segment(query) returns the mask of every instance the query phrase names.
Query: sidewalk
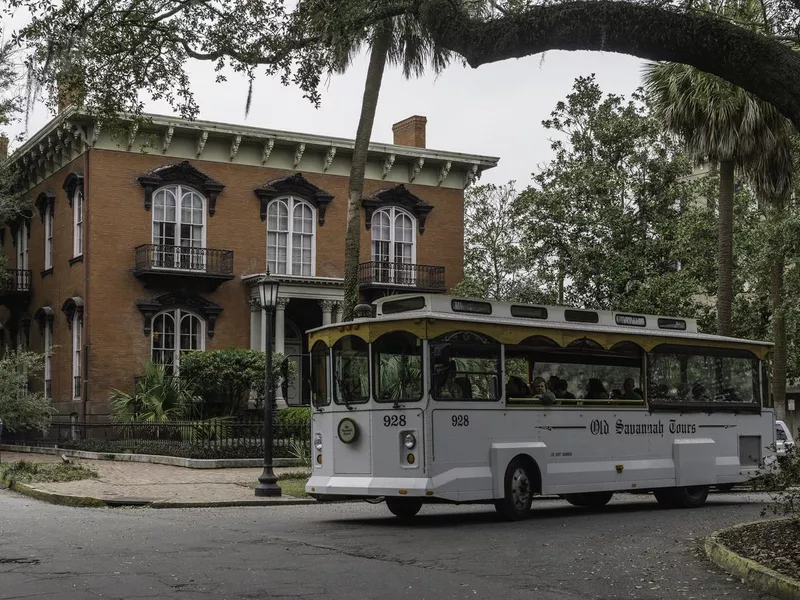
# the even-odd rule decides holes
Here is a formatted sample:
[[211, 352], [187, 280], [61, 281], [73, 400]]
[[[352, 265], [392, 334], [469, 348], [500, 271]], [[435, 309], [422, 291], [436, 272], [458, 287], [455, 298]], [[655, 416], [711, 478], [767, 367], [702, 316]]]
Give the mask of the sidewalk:
[[[313, 499], [283, 495], [277, 498], [256, 498], [253, 489], [262, 468], [193, 469], [156, 464], [69, 458], [70, 462], [86, 466], [97, 472], [98, 478], [67, 482], [16, 485], [12, 489], [40, 499], [58, 504], [92, 506], [139, 506], [146, 505], [156, 508], [172, 508], [202, 506], [227, 506], [314, 503]], [[63, 462], [59, 456], [2, 451], [3, 464], [22, 460], [40, 462]], [[299, 472], [300, 468], [274, 468], [276, 475], [289, 472]]]

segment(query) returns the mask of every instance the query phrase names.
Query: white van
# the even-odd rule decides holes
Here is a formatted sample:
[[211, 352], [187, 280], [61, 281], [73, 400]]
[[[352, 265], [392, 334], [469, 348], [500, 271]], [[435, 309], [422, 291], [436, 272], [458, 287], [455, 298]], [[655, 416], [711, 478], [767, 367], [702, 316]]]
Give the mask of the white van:
[[785, 455], [788, 450], [793, 447], [795, 443], [790, 430], [784, 421], [776, 420], [776, 454], [779, 456]]

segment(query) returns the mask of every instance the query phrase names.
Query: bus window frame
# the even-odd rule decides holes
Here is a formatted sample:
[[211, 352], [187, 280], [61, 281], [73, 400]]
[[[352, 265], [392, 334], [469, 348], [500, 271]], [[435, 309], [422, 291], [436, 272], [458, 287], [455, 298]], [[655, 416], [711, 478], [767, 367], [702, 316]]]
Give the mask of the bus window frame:
[[[349, 335], [339, 338], [330, 348], [330, 359], [331, 363], [330, 370], [330, 378], [332, 387], [331, 392], [331, 397], [334, 404], [338, 406], [342, 406], [349, 408], [356, 405], [359, 406], [368, 404], [372, 398], [372, 389], [371, 385], [372, 371], [372, 348], [370, 343], [358, 336], [354, 335]], [[356, 339], [366, 344], [367, 348], [366, 353], [368, 362], [367, 369], [368, 380], [367, 385], [367, 395], [365, 399], [356, 401], [352, 400], [345, 401], [338, 397], [337, 390], [338, 389], [335, 372], [336, 365], [335, 364], [334, 352], [336, 345], [348, 338]]]
[[[638, 362], [640, 387], [642, 392], [642, 400], [614, 398], [603, 399], [581, 398], [556, 398], [553, 403], [545, 403], [540, 398], [532, 397], [515, 398], [506, 396], [504, 391], [504, 403], [510, 407], [580, 408], [635, 409], [647, 409], [646, 384], [647, 371], [645, 360], [646, 352], [640, 346], [636, 345], [639, 350], [638, 354], [594, 348], [585, 352], [586, 356], [591, 356], [609, 359], [604, 362], [598, 362], [598, 366], [620, 366], [633, 368], [634, 364], [624, 364]], [[549, 346], [528, 346], [520, 344], [511, 346], [512, 358], [524, 357], [528, 363], [530, 380], [533, 381], [533, 372], [537, 363], [577, 364], [591, 366], [592, 362], [582, 362], [581, 351], [575, 347]], [[509, 345], [503, 345], [504, 353], [503, 374], [504, 380], [506, 375], [505, 365], [508, 358]], [[572, 360], [558, 360], [559, 355]]]
[[761, 414], [764, 402], [763, 391], [763, 377], [762, 368], [764, 361], [760, 359], [750, 350], [738, 348], [724, 348], [695, 345], [673, 344], [659, 344], [645, 354], [647, 383], [649, 389], [650, 379], [650, 359], [652, 355], [665, 354], [683, 354], [689, 356], [706, 356], [726, 358], [742, 358], [756, 361], [758, 368], [758, 389], [760, 398], [756, 398], [753, 402], [731, 402], [715, 401], [705, 402], [689, 401], [685, 402], [675, 401], [660, 401], [649, 398], [647, 403], [650, 412], [674, 412], [693, 413], [702, 412], [710, 414], [716, 412], [756, 414]]
[[[330, 405], [332, 401], [332, 347], [322, 340], [317, 340], [312, 347], [309, 353], [311, 357], [311, 389], [312, 393], [311, 404], [312, 408], [321, 409]], [[314, 347], [321, 346], [325, 347], [326, 373], [326, 394], [325, 401], [321, 403], [314, 401], [314, 372], [315, 356]]]
[[[396, 330], [384, 333], [370, 344], [370, 359], [371, 363], [370, 378], [370, 393], [375, 402], [383, 404], [414, 403], [422, 401], [425, 396], [426, 383], [425, 370], [425, 339], [413, 333], [402, 329]], [[380, 380], [380, 361], [378, 357], [377, 343], [383, 338], [396, 333], [402, 333], [412, 336], [419, 341], [420, 377], [420, 393], [418, 398], [381, 399], [378, 393], [378, 388]]]
[[[427, 377], [429, 381], [428, 386], [429, 397], [436, 402], [452, 403], [465, 402], [483, 404], [497, 403], [504, 400], [504, 392], [502, 379], [504, 372], [504, 344], [484, 334], [468, 330], [453, 333], [456, 335], [467, 334], [479, 339], [484, 338], [479, 345], [477, 342], [460, 341], [448, 339], [453, 334], [446, 334], [435, 339], [428, 339], [428, 360], [429, 364]], [[494, 397], [490, 399], [484, 398], [480, 399], [472, 398], [442, 398], [438, 396], [435, 385], [437, 377], [435, 370], [436, 366], [434, 355], [439, 345], [448, 349], [448, 356], [452, 355], [449, 351], [455, 348], [464, 348], [480, 346], [497, 347], [497, 368], [492, 376], [494, 382], [493, 386]], [[480, 373], [488, 376], [491, 372]], [[451, 356], [449, 360], [455, 360]]]

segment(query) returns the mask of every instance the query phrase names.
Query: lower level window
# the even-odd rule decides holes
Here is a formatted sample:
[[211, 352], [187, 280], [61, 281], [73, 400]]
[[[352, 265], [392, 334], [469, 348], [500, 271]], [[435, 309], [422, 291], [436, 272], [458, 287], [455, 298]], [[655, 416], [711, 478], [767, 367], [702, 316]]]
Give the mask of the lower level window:
[[151, 348], [153, 362], [164, 364], [170, 373], [177, 371], [179, 367], [181, 353], [192, 351], [199, 351], [204, 349], [204, 323], [202, 319], [193, 313], [179, 309], [175, 309], [158, 313], [153, 319]]

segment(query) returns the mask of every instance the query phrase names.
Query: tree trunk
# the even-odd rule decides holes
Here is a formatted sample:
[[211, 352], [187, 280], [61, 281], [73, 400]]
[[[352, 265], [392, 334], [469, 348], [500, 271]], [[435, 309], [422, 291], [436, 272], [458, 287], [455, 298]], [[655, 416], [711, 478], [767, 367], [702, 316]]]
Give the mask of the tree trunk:
[[[771, 387], [773, 404], [777, 417], [784, 417], [786, 413], [786, 375], [788, 355], [785, 308], [784, 303], [784, 277], [785, 261], [783, 239], [775, 239], [770, 241], [773, 246], [770, 269], [770, 290], [772, 310], [773, 350], [773, 357]], [[783, 202], [779, 200], [774, 203], [773, 211], [774, 226], [772, 227], [773, 235], [779, 235], [781, 221], [784, 217]]]
[[348, 213], [345, 246], [344, 277], [344, 303], [342, 313], [342, 321], [353, 320], [353, 311], [359, 300], [358, 273], [360, 259], [361, 203], [368, 150], [381, 87], [383, 74], [392, 37], [392, 21], [388, 20], [380, 26], [373, 41], [363, 95], [359, 122], [356, 135], [349, 181]]
[[533, 55], [552, 50], [585, 50], [623, 53], [654, 61], [680, 62], [720, 77], [774, 105], [780, 112], [800, 127], [800, 55], [787, 44], [699, 10], [677, 10], [671, 6], [615, 0], [602, 0], [544, 3], [510, 11], [506, 14], [487, 19], [471, 16], [455, 2], [441, 0], [425, 2], [418, 16], [436, 43], [463, 56], [472, 68], [494, 62]]
[[720, 163], [719, 201], [718, 206], [719, 215], [718, 222], [718, 242], [717, 263], [718, 267], [717, 290], [717, 334], [727, 336], [732, 335], [732, 308], [733, 292], [732, 273], [733, 251], [733, 211], [735, 167], [733, 161], [726, 160]]

